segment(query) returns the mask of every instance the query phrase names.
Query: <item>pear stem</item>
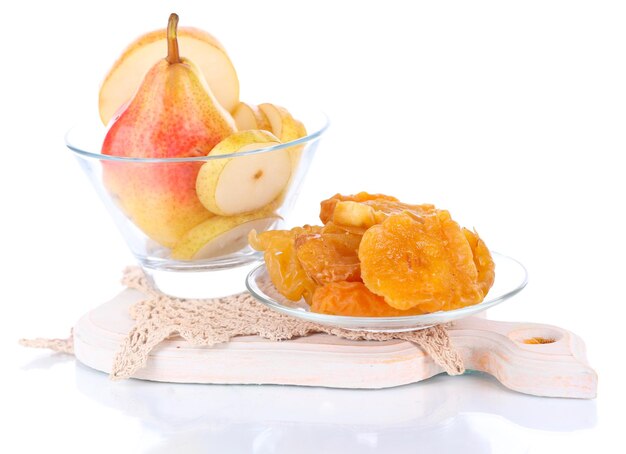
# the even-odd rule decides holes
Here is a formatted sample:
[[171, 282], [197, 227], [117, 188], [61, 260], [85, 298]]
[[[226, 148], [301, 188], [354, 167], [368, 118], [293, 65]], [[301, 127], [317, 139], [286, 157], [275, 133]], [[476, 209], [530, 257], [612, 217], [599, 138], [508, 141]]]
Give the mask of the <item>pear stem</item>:
[[167, 35], [168, 53], [166, 59], [169, 64], [174, 64], [181, 63], [179, 52], [177, 37], [177, 27], [179, 18], [177, 14], [173, 13], [169, 16], [167, 31]]

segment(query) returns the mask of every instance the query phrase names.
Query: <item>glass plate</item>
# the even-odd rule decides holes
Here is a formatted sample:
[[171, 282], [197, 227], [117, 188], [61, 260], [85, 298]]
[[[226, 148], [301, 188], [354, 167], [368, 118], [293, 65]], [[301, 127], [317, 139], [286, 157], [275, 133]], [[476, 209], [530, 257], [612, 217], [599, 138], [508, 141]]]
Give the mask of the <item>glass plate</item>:
[[258, 300], [274, 310], [308, 321], [328, 326], [352, 330], [375, 332], [396, 332], [420, 330], [438, 324], [449, 322], [477, 314], [510, 298], [521, 291], [527, 285], [527, 272], [524, 266], [515, 259], [492, 251], [492, 256], [496, 266], [496, 273], [495, 282], [483, 302], [476, 305], [449, 311], [441, 311], [429, 314], [395, 317], [362, 317], [327, 315], [311, 312], [308, 304], [303, 300], [296, 302], [291, 301], [279, 294], [271, 282], [265, 264], [261, 264], [249, 273], [246, 280], [246, 285], [250, 293]]

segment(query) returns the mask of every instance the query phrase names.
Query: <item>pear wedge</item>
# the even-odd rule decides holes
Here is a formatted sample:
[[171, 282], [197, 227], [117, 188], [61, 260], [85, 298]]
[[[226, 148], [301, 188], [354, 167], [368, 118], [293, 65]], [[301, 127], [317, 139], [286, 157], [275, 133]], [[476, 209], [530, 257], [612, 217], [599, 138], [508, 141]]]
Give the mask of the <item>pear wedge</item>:
[[[270, 125], [270, 131], [284, 143], [296, 140], [307, 135], [307, 132], [303, 124], [292, 116], [288, 110], [283, 107], [269, 103], [263, 103], [258, 106], [260, 111], [266, 115]], [[298, 165], [300, 161], [303, 145], [291, 147], [288, 150], [290, 156], [292, 167], [292, 174], [295, 174]]]
[[247, 246], [248, 233], [252, 230], [263, 231], [269, 228], [280, 219], [277, 215], [268, 210], [262, 210], [257, 212], [244, 215], [224, 217], [216, 216], [204, 222], [187, 232], [172, 249], [171, 256], [177, 260], [197, 260], [213, 258], [236, 252]]
[[307, 132], [302, 123], [297, 120], [290, 114], [288, 110], [283, 107], [269, 103], [263, 103], [258, 106], [259, 110], [268, 118], [271, 129], [269, 130], [284, 143], [306, 136]]
[[271, 131], [271, 126], [268, 118], [256, 105], [240, 102], [231, 113], [239, 131], [250, 130], [262, 130]]
[[291, 161], [287, 150], [266, 151], [238, 157], [237, 153], [279, 145], [280, 141], [268, 131], [255, 130], [237, 132], [224, 139], [211, 150], [209, 157], [234, 154], [234, 156], [211, 160], [203, 164], [196, 179], [196, 193], [201, 203], [212, 213], [223, 216], [230, 216], [259, 210], [272, 202], [283, 192], [291, 176]]

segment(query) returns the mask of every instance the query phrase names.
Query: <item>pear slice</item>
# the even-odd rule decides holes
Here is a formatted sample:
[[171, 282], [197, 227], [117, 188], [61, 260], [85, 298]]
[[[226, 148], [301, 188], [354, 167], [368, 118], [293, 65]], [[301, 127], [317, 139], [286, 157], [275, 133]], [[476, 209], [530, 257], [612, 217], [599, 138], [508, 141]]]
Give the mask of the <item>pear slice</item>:
[[231, 113], [239, 131], [248, 130], [262, 130], [271, 131], [271, 125], [266, 115], [256, 105], [240, 102]]
[[288, 110], [280, 106], [268, 103], [263, 103], [258, 106], [259, 110], [268, 118], [271, 129], [269, 130], [284, 143], [306, 136], [307, 132], [302, 123], [297, 120], [290, 114]]
[[[260, 111], [265, 114], [269, 121], [271, 127], [270, 131], [284, 143], [296, 140], [307, 135], [307, 132], [303, 124], [292, 116], [286, 108], [269, 103], [263, 103], [258, 106]], [[291, 147], [288, 150], [290, 156], [292, 167], [292, 173], [295, 174], [300, 160], [303, 145]]]
[[[285, 188], [291, 176], [291, 161], [287, 150], [268, 151], [244, 156], [210, 160], [203, 164], [196, 179], [196, 193], [202, 204], [210, 211], [218, 215], [227, 216], [256, 211], [274, 201]], [[255, 130], [237, 132], [224, 139], [211, 150], [209, 156], [229, 155], [279, 145], [280, 141], [268, 131]]]
[[267, 210], [262, 210], [257, 212], [244, 215], [224, 217], [216, 216], [198, 225], [185, 234], [173, 248], [171, 254], [172, 258], [179, 260], [197, 260], [213, 258], [236, 252], [248, 245], [247, 236], [251, 230], [264, 231], [281, 218]]
[[[163, 57], [163, 49], [167, 48], [165, 28], [142, 35], [130, 44], [110, 69], [101, 86], [99, 96], [99, 112], [102, 121], [106, 126], [120, 108], [133, 97], [148, 70]], [[239, 81], [234, 67], [223, 47], [216, 38], [205, 31], [189, 27], [180, 27], [177, 32], [180, 51], [180, 55], [195, 63], [204, 77], [220, 105], [230, 112], [239, 104]]]

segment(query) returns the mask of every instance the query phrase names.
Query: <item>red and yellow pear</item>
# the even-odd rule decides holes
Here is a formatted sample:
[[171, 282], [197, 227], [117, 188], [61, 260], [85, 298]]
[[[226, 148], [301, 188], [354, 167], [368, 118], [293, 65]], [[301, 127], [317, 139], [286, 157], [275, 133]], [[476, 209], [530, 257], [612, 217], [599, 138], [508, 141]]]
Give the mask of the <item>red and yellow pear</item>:
[[[217, 101], [202, 74], [192, 62], [179, 55], [177, 37], [178, 15], [171, 14], [167, 30], [167, 57], [156, 63], [148, 72], [134, 96], [109, 127], [102, 149], [103, 154], [122, 157], [151, 158], [180, 158], [206, 156], [216, 144], [236, 130], [232, 117]], [[120, 160], [104, 162], [104, 183], [125, 213], [147, 236], [164, 246], [171, 247], [189, 230], [213, 216], [202, 204], [196, 195], [195, 181], [202, 162], [132, 162]]]

